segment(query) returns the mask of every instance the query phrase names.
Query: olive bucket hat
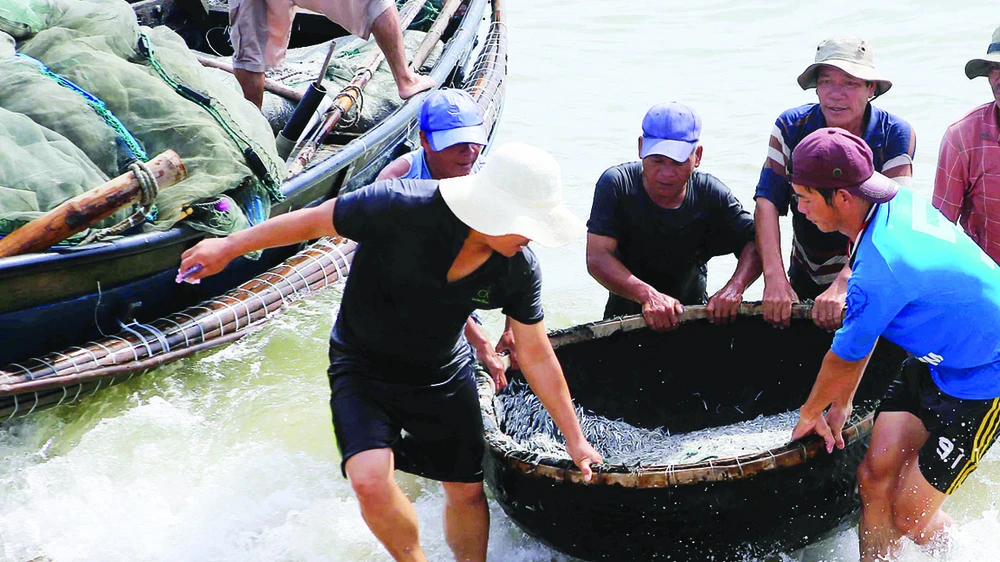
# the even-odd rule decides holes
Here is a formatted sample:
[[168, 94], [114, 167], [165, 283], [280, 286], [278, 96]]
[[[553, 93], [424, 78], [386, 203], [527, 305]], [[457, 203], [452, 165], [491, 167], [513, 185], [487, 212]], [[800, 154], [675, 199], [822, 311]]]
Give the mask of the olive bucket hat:
[[863, 39], [852, 37], [835, 37], [826, 39], [819, 44], [816, 51], [815, 61], [796, 79], [803, 90], [816, 87], [818, 71], [820, 67], [827, 65], [835, 67], [858, 79], [876, 83], [875, 95], [879, 96], [891, 89], [892, 83], [878, 72], [875, 67], [873, 50]]
[[973, 59], [968, 62], [965, 67], [965, 72], [968, 78], [972, 79], [976, 77], [985, 76], [989, 75], [990, 66], [994, 64], [1000, 64], [1000, 26], [993, 33], [991, 41], [987, 49], [986, 57]]

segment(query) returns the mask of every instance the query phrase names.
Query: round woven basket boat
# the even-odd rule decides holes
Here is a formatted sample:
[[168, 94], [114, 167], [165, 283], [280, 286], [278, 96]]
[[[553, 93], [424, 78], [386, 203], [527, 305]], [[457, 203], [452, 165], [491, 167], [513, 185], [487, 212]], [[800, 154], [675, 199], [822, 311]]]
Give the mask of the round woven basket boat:
[[[478, 384], [487, 440], [486, 479], [499, 505], [524, 531], [559, 550], [587, 560], [730, 560], [797, 548], [855, 523], [859, 504], [855, 472], [868, 447], [875, 407], [906, 355], [891, 342], [880, 341], [855, 396], [855, 413], [844, 431], [846, 448], [827, 455], [820, 439], [814, 436], [758, 453], [687, 464], [639, 466], [607, 465], [600, 467], [588, 484], [570, 461], [535, 452], [516, 443], [501, 423], [491, 380], [484, 375]], [[688, 307], [683, 323], [672, 332], [653, 332], [638, 316], [577, 326], [550, 335], [575, 401], [594, 413], [644, 428], [664, 427], [673, 434], [721, 426], [795, 410], [805, 402], [833, 336], [812, 324], [809, 306], [795, 306], [791, 328], [780, 331], [763, 322], [758, 304], [743, 304], [738, 320], [724, 327], [707, 322], [703, 307]]]

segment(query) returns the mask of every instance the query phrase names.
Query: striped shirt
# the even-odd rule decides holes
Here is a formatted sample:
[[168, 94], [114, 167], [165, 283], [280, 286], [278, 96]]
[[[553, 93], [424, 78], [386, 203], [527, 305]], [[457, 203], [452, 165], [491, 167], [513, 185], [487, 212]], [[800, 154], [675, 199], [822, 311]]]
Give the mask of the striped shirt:
[[976, 108], [947, 129], [941, 143], [932, 203], [952, 222], [958, 222], [975, 242], [995, 261], [1000, 262], [1000, 129], [997, 101]]
[[[781, 114], [776, 121], [770, 137], [767, 157], [761, 172], [755, 196], [766, 198], [774, 204], [780, 215], [785, 215], [792, 207], [793, 245], [788, 276], [800, 298], [815, 298], [832, 283], [848, 261], [846, 250], [848, 239], [838, 232], [823, 233], [791, 204], [792, 190], [790, 182], [792, 170], [791, 154], [796, 146], [809, 134], [827, 125], [819, 104], [813, 103], [791, 109]], [[905, 120], [868, 104], [864, 121], [867, 125], [863, 137], [873, 153], [875, 169], [883, 173], [901, 167], [911, 165], [915, 149], [915, 133]]]

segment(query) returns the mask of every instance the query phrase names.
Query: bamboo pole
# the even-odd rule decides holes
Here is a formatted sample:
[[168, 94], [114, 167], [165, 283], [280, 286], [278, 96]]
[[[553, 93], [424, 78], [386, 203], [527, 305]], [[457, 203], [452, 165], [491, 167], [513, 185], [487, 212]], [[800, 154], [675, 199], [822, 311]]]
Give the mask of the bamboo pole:
[[409, 66], [414, 71], [418, 70], [426, 60], [441, 37], [448, 24], [462, 2], [462, 0], [446, 0], [442, 7], [433, 24], [425, 36], [414, 55]]
[[85, 379], [88, 373], [111, 366], [119, 366], [129, 369], [140, 369], [139, 364], [150, 358], [239, 333], [279, 312], [285, 303], [299, 295], [320, 289], [339, 280], [347, 270], [356, 246], [354, 242], [340, 238], [322, 242], [336, 246], [340, 253], [332, 253], [322, 245], [315, 245], [278, 266], [222, 296], [146, 325], [134, 325], [131, 329], [136, 333], [122, 332], [98, 345], [90, 345], [28, 361], [18, 365], [19, 371], [0, 370], [0, 376], [6, 384], [0, 387], [0, 396], [23, 392], [20, 385], [32, 381], [77, 374]]
[[[264, 86], [265, 90], [288, 100], [298, 103], [303, 97], [302, 93], [290, 87], [278, 82], [269, 79], [265, 79]], [[234, 70], [231, 64], [215, 59], [197, 55], [198, 62], [203, 66], [222, 70], [234, 75]]]
[[[140, 183], [133, 173], [128, 172], [61, 204], [44, 215], [19, 228], [9, 235], [0, 240], [0, 258], [41, 251], [87, 228], [91, 225], [110, 216], [120, 208], [141, 198]], [[161, 189], [171, 186], [185, 178], [188, 172], [177, 154], [171, 150], [167, 150], [146, 164], [154, 176], [157, 186]]]

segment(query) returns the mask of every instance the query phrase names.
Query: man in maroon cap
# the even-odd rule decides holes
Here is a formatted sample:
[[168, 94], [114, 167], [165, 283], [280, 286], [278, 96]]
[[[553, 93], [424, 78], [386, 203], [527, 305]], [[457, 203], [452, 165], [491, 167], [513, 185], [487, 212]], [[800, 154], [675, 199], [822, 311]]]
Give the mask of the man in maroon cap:
[[847, 285], [847, 315], [836, 334], [792, 435], [793, 440], [814, 432], [823, 437], [828, 451], [845, 447], [841, 431], [852, 410], [852, 399], [879, 336], [884, 337], [911, 353], [880, 403], [867, 455], [857, 471], [862, 503], [859, 537], [862, 562], [895, 559], [904, 536], [922, 545], [935, 539], [952, 521], [940, 506], [966, 479], [995, 440], [1000, 420], [1000, 275], [998, 267], [966, 234], [914, 192], [875, 171], [871, 150], [861, 138], [838, 128], [822, 128], [807, 136], [794, 150], [792, 184], [799, 211], [822, 232], [839, 232], [849, 238], [848, 256], [852, 274]]

